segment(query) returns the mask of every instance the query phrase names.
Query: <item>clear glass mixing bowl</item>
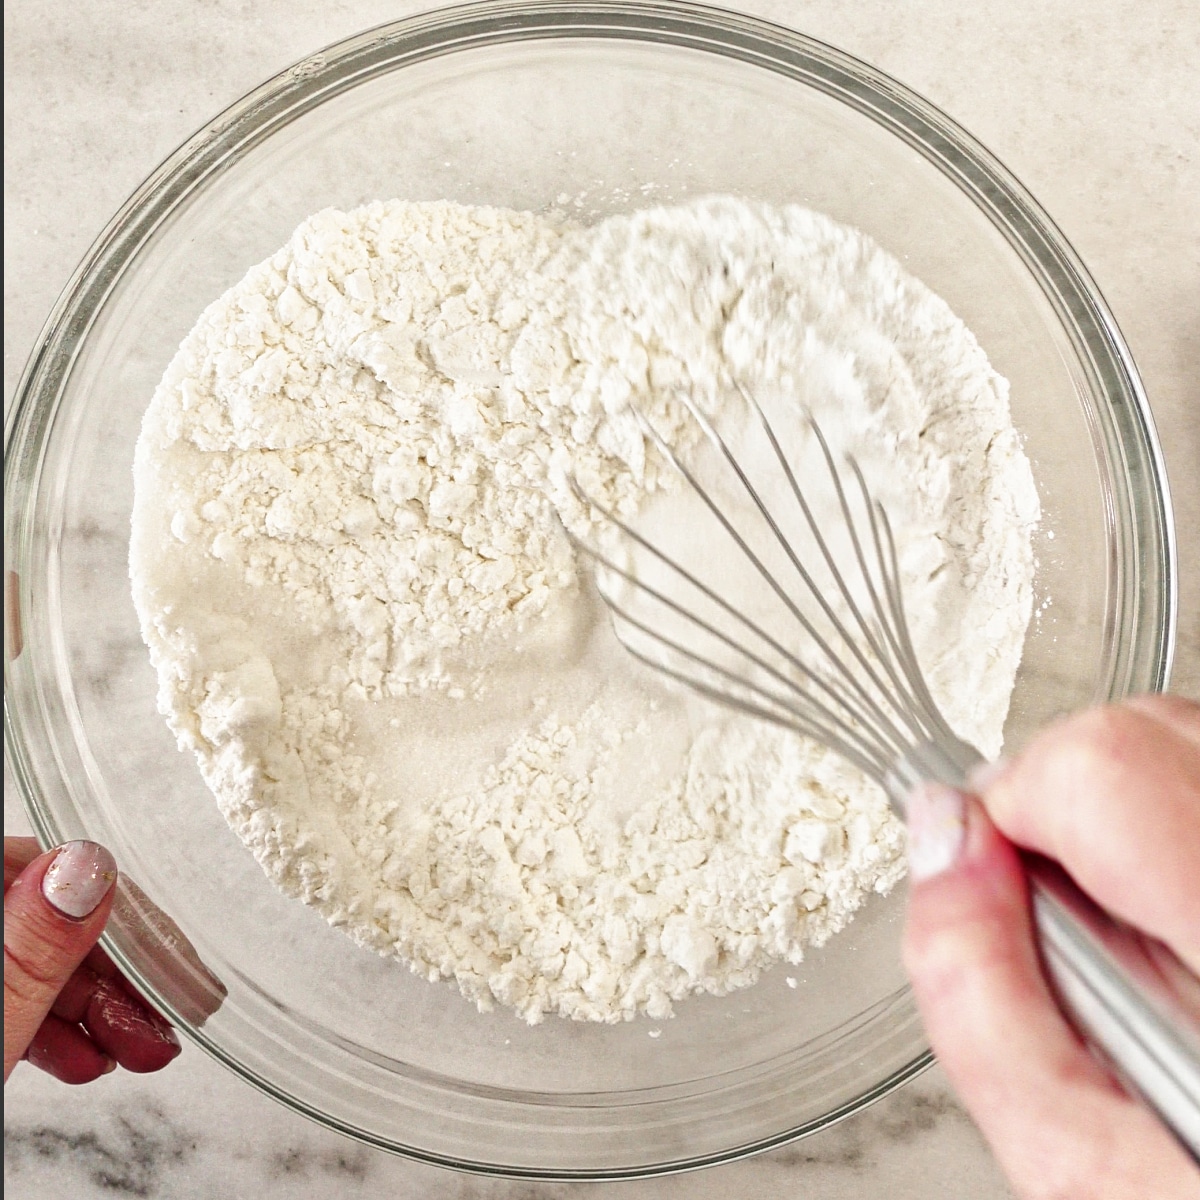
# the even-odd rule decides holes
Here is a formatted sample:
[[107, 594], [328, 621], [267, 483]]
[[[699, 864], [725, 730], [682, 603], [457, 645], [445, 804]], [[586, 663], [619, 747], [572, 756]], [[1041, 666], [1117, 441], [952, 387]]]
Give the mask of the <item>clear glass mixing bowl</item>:
[[420, 16], [355, 37], [290, 68], [223, 113], [166, 161], [115, 216], [58, 302], [22, 383], [6, 434], [5, 561], [11, 583], [5, 745], [37, 832], [46, 843], [85, 836], [105, 842], [152, 899], [172, 914], [229, 995], [201, 1028], [194, 1006], [203, 978], [127, 893], [105, 939], [114, 958], [195, 1042], [283, 1103], [372, 1144], [460, 1168], [525, 1176], [620, 1177], [675, 1170], [745, 1154], [820, 1128], [887, 1093], [930, 1061], [897, 954], [903, 895], [876, 902], [824, 950], [736, 995], [687, 1001], [654, 1039], [646, 1020], [608, 1028], [552, 1020], [530, 1029], [504, 1011], [481, 1017], [452, 990], [364, 952], [310, 911], [278, 894], [221, 819], [190, 757], [179, 753], [155, 708], [155, 679], [140, 639], [125, 575], [133, 447], [143, 410], [174, 349], [202, 309], [316, 210], [394, 196], [566, 210], [582, 217], [715, 191], [811, 206], [868, 232], [954, 307], [1011, 383], [1014, 413], [1036, 473], [1046, 517], [1037, 545], [1039, 616], [1031, 627], [1007, 733], [1011, 743], [1062, 709], [1166, 682], [1173, 623], [1173, 545], [1166, 483], [1148, 409], [1125, 343], [1077, 257], [1026, 192], [980, 145], [929, 104], [859, 61], [779, 27], [685, 3], [489, 3]]

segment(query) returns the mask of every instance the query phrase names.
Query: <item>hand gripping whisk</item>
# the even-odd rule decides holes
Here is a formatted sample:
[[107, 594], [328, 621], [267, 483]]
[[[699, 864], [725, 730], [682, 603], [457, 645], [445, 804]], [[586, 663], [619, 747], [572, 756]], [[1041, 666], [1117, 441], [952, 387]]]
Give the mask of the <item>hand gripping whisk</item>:
[[[828, 489], [819, 508], [802, 486], [761, 404], [739, 385], [751, 425], [762, 435], [775, 485], [770, 492], [690, 396], [678, 399], [715, 458], [715, 484], [681, 457], [640, 410], [634, 412], [647, 437], [715, 522], [738, 557], [737, 578], [685, 560], [624, 520], [571, 480], [577, 498], [602, 518], [617, 544], [571, 540], [595, 564], [598, 587], [611, 612], [617, 637], [642, 662], [712, 699], [822, 742], [882, 786], [901, 818], [910, 788], [924, 779], [962, 788], [983, 757], [949, 727], [924, 680], [905, 615], [896, 546], [885, 508], [872, 497], [861, 466], [848, 456], [843, 469], [815, 419], [806, 421], [817, 450], [819, 485]], [[1065, 1014], [1200, 1163], [1200, 983], [1167, 949], [1110, 917], [1080, 891], [1058, 865], [1037, 855], [1023, 854], [1042, 960]], [[782, 614], [789, 631], [782, 635], [745, 602], [747, 581]], [[817, 517], [836, 513], [837, 535]]]

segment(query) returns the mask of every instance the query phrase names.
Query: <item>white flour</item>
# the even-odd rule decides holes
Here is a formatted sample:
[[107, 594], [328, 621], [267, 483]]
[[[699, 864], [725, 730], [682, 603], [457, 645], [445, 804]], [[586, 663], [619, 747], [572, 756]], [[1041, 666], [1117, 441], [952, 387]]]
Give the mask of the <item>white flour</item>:
[[502, 210], [394, 202], [317, 215], [201, 317], [154, 394], [137, 448], [131, 568], [134, 597], [160, 683], [159, 705], [183, 745], [193, 750], [224, 814], [273, 880], [368, 946], [402, 957], [431, 979], [450, 977], [482, 1008], [500, 1000], [534, 1023], [547, 1012], [600, 1021], [670, 1014], [673, 1001], [697, 990], [722, 994], [839, 930], [870, 891], [887, 891], [902, 872], [902, 833], [879, 792], [823, 748], [676, 693], [621, 650], [553, 512], [578, 528], [588, 520], [564, 485], [568, 472], [625, 514], [638, 511], [667, 475], [626, 409], [633, 398], [670, 437], [679, 433], [678, 387], [718, 410], [732, 377], [794, 413], [803, 402], [860, 458], [896, 525], [914, 637], [932, 687], [953, 725], [987, 752], [996, 752], [1032, 602], [1030, 533], [1039, 505], [1008, 414], [1006, 386], [948, 308], [862, 235], [809, 212], [718, 199], [612, 219], [585, 231]]

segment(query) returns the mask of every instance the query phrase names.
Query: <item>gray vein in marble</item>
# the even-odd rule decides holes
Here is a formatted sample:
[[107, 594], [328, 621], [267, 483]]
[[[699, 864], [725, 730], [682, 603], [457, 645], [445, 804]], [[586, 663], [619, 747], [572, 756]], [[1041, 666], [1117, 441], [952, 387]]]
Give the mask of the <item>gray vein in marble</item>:
[[22, 1066], [13, 1084], [22, 1116], [6, 1124], [5, 1185], [18, 1197], [41, 1197], [53, 1189], [76, 1200], [130, 1195], [151, 1200], [206, 1200], [243, 1195], [265, 1200], [387, 1197], [396, 1200], [540, 1200], [677, 1200], [699, 1196], [792, 1200], [800, 1187], [804, 1200], [833, 1200], [872, 1193], [885, 1178], [889, 1200], [934, 1196], [998, 1197], [1005, 1195], [975, 1130], [935, 1070], [859, 1115], [817, 1135], [750, 1160], [696, 1174], [640, 1182], [597, 1185], [496, 1180], [466, 1176], [384, 1155], [303, 1121], [243, 1085], [204, 1056], [191, 1051], [171, 1069], [177, 1084], [160, 1103], [155, 1080], [118, 1073], [93, 1088], [69, 1090]]
[[187, 1166], [197, 1147], [196, 1134], [170, 1120], [155, 1104], [148, 1103], [133, 1111], [100, 1118], [96, 1126], [72, 1132], [45, 1124], [29, 1125], [5, 1122], [4, 1143], [6, 1186], [17, 1183], [32, 1160], [63, 1165], [106, 1193], [142, 1198], [163, 1195], [160, 1188], [165, 1176]]
[[366, 1148], [347, 1141], [344, 1145], [322, 1150], [300, 1144], [293, 1144], [271, 1153], [267, 1159], [268, 1176], [273, 1179], [310, 1179], [323, 1176], [330, 1177], [344, 1183], [351, 1181], [361, 1183], [366, 1179], [369, 1171], [370, 1153]]
[[870, 1166], [872, 1159], [870, 1150], [879, 1140], [909, 1145], [931, 1131], [943, 1120], [975, 1132], [975, 1127], [957, 1101], [946, 1092], [922, 1092], [912, 1086], [868, 1110], [857, 1119], [839, 1123], [819, 1138], [804, 1139], [775, 1151], [770, 1157], [781, 1166], [821, 1165], [834, 1166], [859, 1174]]

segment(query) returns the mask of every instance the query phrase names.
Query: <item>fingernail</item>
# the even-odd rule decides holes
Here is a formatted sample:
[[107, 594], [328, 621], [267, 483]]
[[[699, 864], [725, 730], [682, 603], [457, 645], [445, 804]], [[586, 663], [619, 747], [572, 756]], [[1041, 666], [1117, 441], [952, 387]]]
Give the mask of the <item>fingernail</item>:
[[965, 839], [965, 794], [941, 783], [924, 782], [917, 785], [909, 795], [907, 806], [907, 827], [909, 872], [912, 879], [919, 882], [940, 874], [952, 866], [961, 856]]
[[985, 792], [997, 782], [1009, 769], [1010, 763], [1007, 758], [1002, 757], [990, 762], [985, 762], [980, 764], [968, 773], [967, 783], [973, 793], [979, 795]]
[[117, 877], [117, 865], [107, 849], [93, 842], [80, 840], [64, 843], [43, 876], [42, 891], [47, 901], [62, 914], [75, 919], [81, 919], [90, 915], [107, 895]]

